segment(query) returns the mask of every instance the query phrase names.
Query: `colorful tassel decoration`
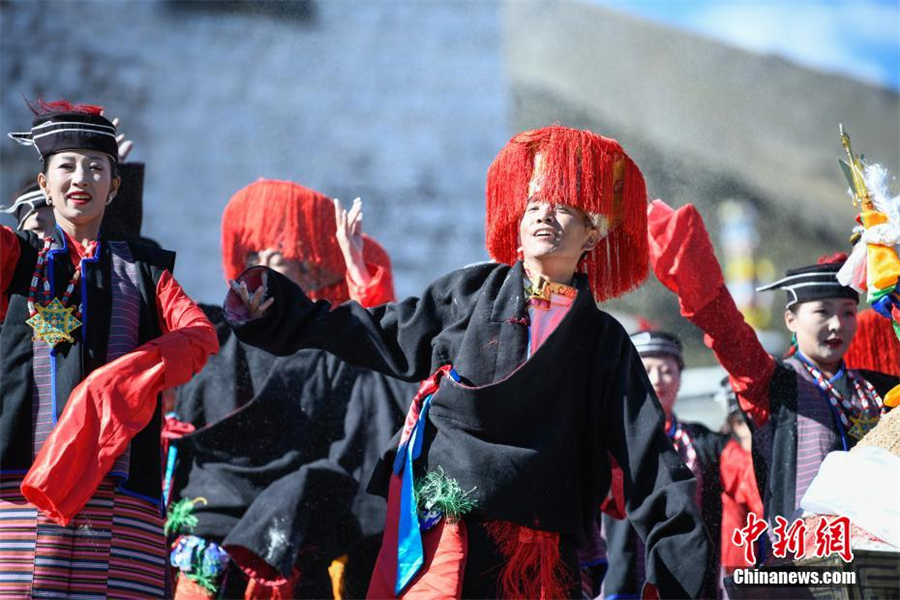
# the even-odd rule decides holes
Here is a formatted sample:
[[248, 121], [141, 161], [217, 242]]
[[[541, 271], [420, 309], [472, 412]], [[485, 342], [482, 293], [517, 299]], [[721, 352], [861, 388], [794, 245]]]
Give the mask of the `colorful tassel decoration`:
[[461, 488], [456, 480], [446, 475], [443, 468], [439, 466], [416, 482], [415, 493], [420, 514], [427, 514], [434, 511], [439, 511], [449, 524], [455, 524], [475, 507], [476, 501], [469, 496], [474, 490], [465, 491]]
[[188, 499], [183, 499], [171, 506], [168, 511], [167, 518], [164, 528], [165, 535], [191, 533], [198, 523], [198, 519], [193, 514], [196, 504], [201, 502], [206, 505], [207, 501], [204, 497], [199, 497], [192, 500]]

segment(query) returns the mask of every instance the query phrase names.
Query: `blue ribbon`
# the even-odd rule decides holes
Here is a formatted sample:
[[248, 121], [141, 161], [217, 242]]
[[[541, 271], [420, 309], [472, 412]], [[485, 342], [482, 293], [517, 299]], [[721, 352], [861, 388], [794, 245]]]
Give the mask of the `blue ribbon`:
[[[393, 472], [401, 477], [400, 512], [398, 526], [397, 569], [395, 592], [398, 596], [420, 570], [424, 562], [424, 555], [416, 501], [414, 490], [413, 461], [421, 455], [424, 438], [424, 430], [433, 394], [429, 394], [423, 400], [418, 418], [407, 441], [399, 447], [393, 465]], [[453, 368], [449, 370], [450, 378], [458, 382], [460, 378]]]
[[400, 475], [402, 482], [400, 502], [400, 513], [398, 526], [397, 571], [395, 592], [398, 596], [402, 590], [409, 583], [419, 570], [424, 562], [424, 556], [416, 503], [413, 487], [413, 461], [421, 455], [426, 419], [433, 395], [425, 397], [418, 419], [406, 443], [399, 448], [394, 462], [394, 473]]

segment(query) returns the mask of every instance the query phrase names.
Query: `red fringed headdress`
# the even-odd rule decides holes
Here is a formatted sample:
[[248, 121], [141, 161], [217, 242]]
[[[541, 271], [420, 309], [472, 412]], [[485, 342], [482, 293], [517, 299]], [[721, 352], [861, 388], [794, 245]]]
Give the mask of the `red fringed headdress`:
[[[573, 206], [602, 219], [609, 232], [579, 266], [588, 275], [593, 293], [598, 302], [620, 295], [638, 286], [648, 274], [647, 195], [642, 173], [616, 141], [590, 132], [555, 125], [515, 135], [500, 152], [489, 169], [487, 180], [487, 221], [486, 244], [490, 256], [499, 262], [513, 264], [517, 259], [519, 225], [529, 199], [529, 191], [539, 187], [541, 200]], [[535, 154], [540, 154], [537, 174], [535, 170]]]
[[[349, 293], [345, 279], [346, 267], [337, 239], [333, 201], [323, 194], [292, 182], [261, 179], [238, 191], [229, 202], [223, 214], [222, 233], [223, 261], [226, 279], [234, 279], [245, 269], [247, 254], [267, 249], [277, 249], [288, 259], [308, 262], [340, 276], [340, 282], [316, 290], [307, 290], [307, 295], [314, 300], [326, 299], [336, 304], [349, 300]], [[381, 267], [385, 270], [382, 281], [393, 287], [390, 259], [382, 247], [370, 237], [363, 234], [365, 263]]]
[[261, 179], [238, 191], [231, 199], [223, 213], [222, 234], [223, 261], [226, 279], [234, 279], [245, 269], [247, 254], [268, 249], [278, 249], [286, 259], [306, 261], [334, 273], [343, 275], [346, 271], [342, 254], [335, 238], [336, 230], [333, 203], [327, 196], [293, 182]]
[[868, 369], [900, 377], [900, 342], [897, 338], [892, 326], [892, 322], [877, 313], [872, 308], [859, 313], [857, 319], [858, 329], [844, 357], [846, 366], [853, 369]]

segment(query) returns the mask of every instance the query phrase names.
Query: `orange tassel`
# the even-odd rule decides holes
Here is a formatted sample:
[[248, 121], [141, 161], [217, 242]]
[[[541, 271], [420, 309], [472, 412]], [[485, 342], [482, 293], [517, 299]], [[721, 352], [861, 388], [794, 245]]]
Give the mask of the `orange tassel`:
[[240, 190], [231, 198], [223, 214], [222, 242], [225, 276], [232, 280], [244, 270], [248, 253], [268, 249], [278, 249], [286, 259], [306, 261], [318, 265], [334, 273], [345, 273], [344, 261], [335, 237], [336, 229], [333, 204], [325, 195], [292, 182], [261, 179]]
[[559, 535], [554, 532], [547, 532], [533, 529], [503, 521], [495, 521], [487, 524], [486, 530], [506, 560], [505, 564], [498, 580], [498, 597], [514, 600], [549, 600], [568, 597], [569, 578], [559, 552]]

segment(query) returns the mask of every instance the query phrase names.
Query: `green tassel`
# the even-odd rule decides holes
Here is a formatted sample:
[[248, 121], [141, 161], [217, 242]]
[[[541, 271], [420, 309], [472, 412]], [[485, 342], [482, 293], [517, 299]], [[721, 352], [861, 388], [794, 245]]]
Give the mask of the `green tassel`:
[[415, 493], [420, 510], [427, 512], [435, 507], [439, 509], [450, 524], [458, 522], [462, 516], [471, 511], [476, 506], [476, 501], [469, 496], [476, 488], [466, 491], [461, 488], [456, 480], [447, 476], [441, 466], [428, 473], [416, 482]]
[[199, 522], [196, 516], [192, 514], [194, 510], [195, 506], [198, 502], [207, 503], [205, 498], [200, 497], [193, 500], [183, 499], [171, 506], [168, 511], [167, 518], [164, 528], [165, 535], [190, 533]]

